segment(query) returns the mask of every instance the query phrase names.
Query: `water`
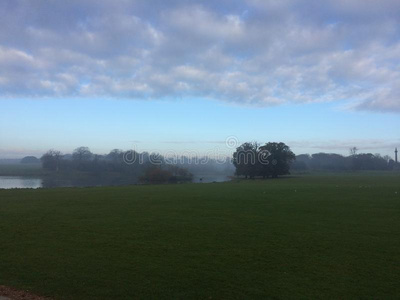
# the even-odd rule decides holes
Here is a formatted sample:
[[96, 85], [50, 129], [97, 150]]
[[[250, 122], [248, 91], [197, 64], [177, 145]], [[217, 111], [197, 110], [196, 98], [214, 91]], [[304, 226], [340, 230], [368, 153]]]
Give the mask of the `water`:
[[[0, 189], [27, 188], [34, 188], [32, 189], [41, 188], [68, 187], [102, 186], [123, 185], [132, 184], [136, 184], [139, 182], [131, 180], [126, 182], [116, 182], [93, 180], [82, 180], [64, 179], [64, 180], [48, 178], [43, 179], [39, 178], [34, 178], [18, 176], [0, 176]], [[200, 183], [221, 182], [228, 181], [231, 179], [227, 176], [221, 175], [198, 175], [193, 178], [193, 183]]]
[[137, 180], [133, 179], [125, 180], [117, 180], [117, 181], [97, 179], [93, 178], [79, 179], [70, 178], [64, 179], [47, 177], [43, 178], [34, 178], [19, 176], [0, 176], [0, 189], [15, 189], [30, 188], [34, 189], [39, 188], [45, 188], [68, 187], [82, 187], [105, 186], [114, 186], [123, 185], [138, 184]]
[[42, 183], [42, 179], [38, 178], [33, 178], [14, 176], [0, 176], [0, 189], [24, 188], [39, 188], [43, 186]]

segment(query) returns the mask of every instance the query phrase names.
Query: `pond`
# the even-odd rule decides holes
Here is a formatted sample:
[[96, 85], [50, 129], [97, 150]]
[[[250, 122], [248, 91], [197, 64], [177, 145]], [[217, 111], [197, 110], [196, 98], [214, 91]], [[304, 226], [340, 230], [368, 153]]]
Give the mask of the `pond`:
[[[137, 181], [125, 182], [112, 182], [93, 180], [84, 180], [86, 181], [78, 180], [62, 180], [47, 178], [43, 179], [39, 178], [28, 177], [18, 176], [0, 176], [0, 189], [27, 188], [34, 188], [32, 189], [41, 188], [68, 187], [74, 187], [97, 186], [109, 186], [133, 184], [137, 184]], [[231, 179], [227, 176], [221, 175], [199, 175], [193, 177], [193, 183], [200, 183], [221, 182], [228, 181]]]
[[42, 187], [42, 179], [38, 178], [34, 178], [15, 176], [0, 176], [0, 189], [24, 188], [38, 188]]
[[19, 176], [0, 176], [0, 189], [17, 189], [30, 188], [34, 189], [39, 188], [45, 188], [68, 187], [80, 187], [103, 186], [125, 185], [128, 184], [136, 184], [137, 180], [121, 182], [122, 181], [112, 182], [106, 180], [92, 179], [56, 179], [49, 177], [42, 178], [38, 178]]

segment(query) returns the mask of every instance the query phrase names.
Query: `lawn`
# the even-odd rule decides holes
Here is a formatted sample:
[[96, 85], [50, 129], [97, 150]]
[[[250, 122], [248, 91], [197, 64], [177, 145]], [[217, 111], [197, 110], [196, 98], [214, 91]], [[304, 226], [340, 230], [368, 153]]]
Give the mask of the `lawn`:
[[38, 294], [59, 299], [160, 299], [164, 298], [185, 299], [241, 299], [290, 298], [295, 299], [318, 298], [400, 298], [400, 174], [369, 174], [338, 174], [315, 176], [309, 175], [273, 180], [254, 180], [225, 183], [86, 188], [67, 188], [28, 190], [0, 190], [0, 284], [33, 291]]

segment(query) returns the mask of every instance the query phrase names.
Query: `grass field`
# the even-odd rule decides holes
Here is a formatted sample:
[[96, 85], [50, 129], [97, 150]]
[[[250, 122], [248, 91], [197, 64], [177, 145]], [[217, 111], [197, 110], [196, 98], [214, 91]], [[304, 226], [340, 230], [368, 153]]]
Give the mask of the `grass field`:
[[400, 174], [371, 174], [308, 176], [262, 181], [243, 181], [227, 183], [117, 187], [103, 188], [74, 188], [39, 190], [0, 190], [0, 284], [16, 287], [59, 299], [160, 299], [164, 298], [185, 299], [314, 298], [375, 298], [400, 299]]

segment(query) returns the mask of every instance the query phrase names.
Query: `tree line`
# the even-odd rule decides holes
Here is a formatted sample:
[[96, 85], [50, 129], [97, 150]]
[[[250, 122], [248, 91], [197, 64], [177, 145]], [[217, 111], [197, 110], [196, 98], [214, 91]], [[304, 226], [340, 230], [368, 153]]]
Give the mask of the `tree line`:
[[364, 153], [359, 153], [353, 148], [352, 148], [349, 156], [344, 156], [339, 154], [329, 153], [318, 153], [310, 155], [308, 154], [297, 155], [295, 160], [291, 166], [293, 170], [303, 171], [310, 170], [343, 171], [351, 171], [374, 170], [388, 171], [395, 169], [395, 161], [388, 156], [381, 156], [380, 154]]
[[88, 147], [79, 147], [74, 150], [72, 154], [63, 154], [59, 151], [55, 150], [48, 150], [41, 158], [42, 165], [43, 169], [54, 172], [60, 172], [66, 174], [73, 174], [79, 172], [88, 173], [97, 176], [108, 176], [111, 174], [118, 174], [122, 176], [126, 179], [133, 179], [151, 183], [176, 182], [191, 181], [193, 176], [187, 169], [174, 165], [168, 164], [162, 155], [155, 154], [150, 154], [146, 152], [140, 153], [133, 151], [123, 151], [116, 148], [105, 155], [93, 154]]
[[[281, 142], [269, 142], [263, 145], [256, 142], [246, 142], [239, 146], [233, 154], [232, 159], [227, 158], [223, 161], [205, 157], [188, 157], [182, 156], [177, 158], [172, 162], [158, 154], [144, 152], [126, 151], [115, 149], [104, 155], [94, 154], [86, 147], [80, 147], [75, 149], [72, 154], [63, 154], [59, 151], [50, 150], [41, 157], [42, 167], [46, 170], [53, 172], [83, 172], [97, 175], [118, 174], [125, 179], [130, 178], [144, 182], [174, 182], [191, 181], [194, 174], [201, 175], [205, 174], [222, 175], [228, 176], [233, 174], [247, 178], [253, 178], [258, 177], [267, 178], [290, 174], [290, 170], [301, 171], [313, 170], [330, 171], [384, 170], [391, 170], [396, 169], [395, 163], [390, 157], [377, 154], [365, 153], [357, 153], [357, 148], [352, 148], [349, 156], [330, 153], [302, 154], [296, 156], [287, 145]], [[25, 162], [31, 162], [33, 158], [29, 157]]]
[[349, 156], [344, 156], [339, 154], [331, 153], [302, 154], [296, 156], [290, 149], [290, 147], [281, 142], [270, 142], [263, 145], [256, 142], [246, 142], [239, 146], [233, 154], [232, 161], [236, 169], [235, 175], [251, 178], [259, 177], [266, 178], [289, 174], [291, 169], [297, 171], [317, 170], [318, 171], [357, 171], [376, 170], [387, 171], [399, 169], [399, 164], [396, 165], [395, 161], [388, 156], [381, 156], [380, 154], [364, 153], [359, 153], [356, 147], [351, 148]]

